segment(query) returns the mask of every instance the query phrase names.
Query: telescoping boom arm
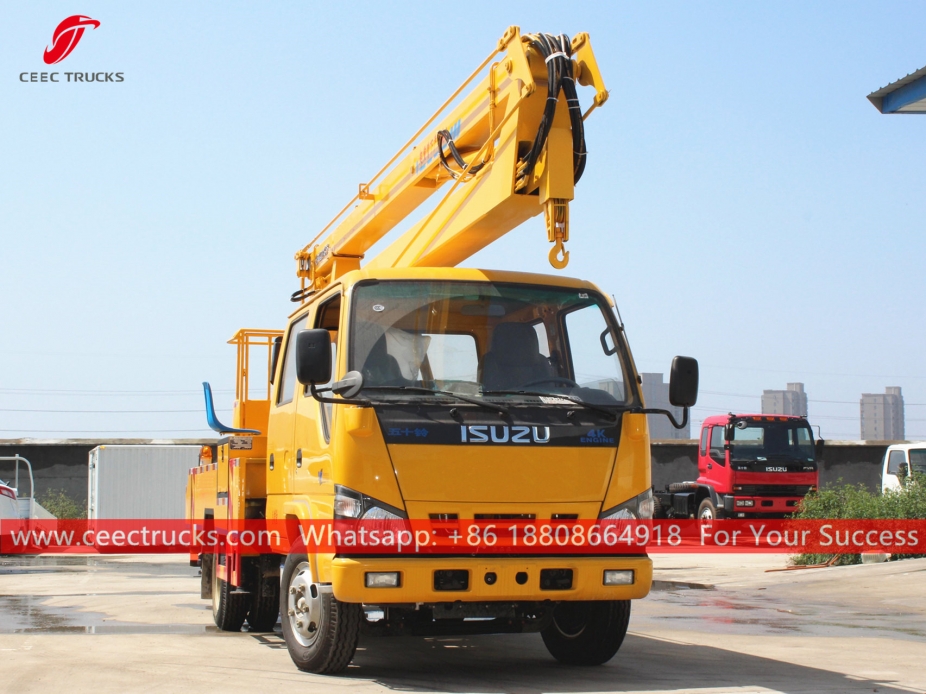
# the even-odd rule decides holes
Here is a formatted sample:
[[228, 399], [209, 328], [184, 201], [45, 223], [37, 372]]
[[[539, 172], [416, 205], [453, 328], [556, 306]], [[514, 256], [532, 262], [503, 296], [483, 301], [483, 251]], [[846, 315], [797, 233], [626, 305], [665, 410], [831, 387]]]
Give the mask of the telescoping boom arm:
[[[551, 264], [560, 270], [567, 265], [569, 255], [562, 244], [569, 239], [568, 204], [586, 164], [583, 120], [608, 98], [587, 33], [578, 34], [571, 41], [566, 35], [522, 34], [514, 25], [507, 30], [492, 53], [374, 177], [314, 239], [296, 254], [297, 272], [303, 285], [293, 300], [302, 300], [346, 272], [358, 268], [366, 251], [440, 189], [450, 184], [431, 211], [365, 265], [369, 268], [454, 266], [528, 219], [544, 211], [549, 241], [555, 244], [550, 253]], [[583, 115], [577, 96], [576, 83], [596, 89], [592, 106]]]

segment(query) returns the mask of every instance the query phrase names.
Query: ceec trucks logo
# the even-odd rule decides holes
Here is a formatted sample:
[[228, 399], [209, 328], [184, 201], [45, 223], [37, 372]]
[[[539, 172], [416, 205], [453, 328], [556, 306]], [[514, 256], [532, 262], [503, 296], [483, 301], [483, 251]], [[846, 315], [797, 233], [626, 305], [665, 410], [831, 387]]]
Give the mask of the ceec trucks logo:
[[[51, 45], [45, 48], [43, 56], [44, 64], [55, 65], [62, 62], [74, 51], [87, 29], [94, 30], [101, 25], [101, 21], [82, 15], [73, 15], [66, 18], [58, 24], [53, 33]], [[95, 71], [53, 72], [26, 71], [19, 73], [19, 81], [25, 83], [120, 83], [125, 81], [124, 72], [109, 70]]]
[[86, 28], [95, 29], [100, 26], [100, 22], [82, 15], [73, 15], [60, 22], [54, 31], [52, 45], [45, 49], [43, 57], [45, 64], [52, 65], [61, 62], [74, 50], [80, 41]]

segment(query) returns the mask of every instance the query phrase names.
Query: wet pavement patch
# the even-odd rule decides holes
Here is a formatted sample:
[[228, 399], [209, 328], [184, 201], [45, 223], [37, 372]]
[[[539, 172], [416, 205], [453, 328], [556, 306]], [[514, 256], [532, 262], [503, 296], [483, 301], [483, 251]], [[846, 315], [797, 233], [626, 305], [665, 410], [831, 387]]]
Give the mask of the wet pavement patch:
[[56, 596], [23, 596], [1, 595], [0, 600], [0, 634], [156, 634], [160, 633], [179, 634], [195, 634], [216, 633], [218, 629], [211, 625], [173, 624], [151, 624], [124, 622], [107, 617], [103, 613], [80, 610], [72, 607], [51, 606], [45, 603], [48, 599]]
[[687, 582], [658, 580], [652, 580], [651, 591], [665, 591], [688, 590], [713, 590], [714, 586], [710, 584]]

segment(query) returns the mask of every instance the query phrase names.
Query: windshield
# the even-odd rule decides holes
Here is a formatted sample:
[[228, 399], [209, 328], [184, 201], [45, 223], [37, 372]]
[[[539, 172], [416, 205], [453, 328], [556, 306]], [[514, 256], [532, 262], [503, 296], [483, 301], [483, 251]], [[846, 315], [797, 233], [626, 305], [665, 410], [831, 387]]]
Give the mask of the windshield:
[[[603, 298], [592, 292], [568, 288], [483, 282], [429, 281], [382, 281], [356, 285], [351, 301], [351, 325], [348, 368], [363, 373], [364, 389], [392, 390], [401, 395], [401, 388], [423, 388], [506, 402], [531, 401], [537, 404], [568, 404], [566, 398], [554, 399], [559, 394], [588, 404], [614, 406], [630, 403], [624, 385], [627, 381], [622, 359], [625, 352], [608, 317], [609, 309]], [[408, 397], [423, 395], [409, 391]]]
[[926, 449], [912, 449], [908, 451], [911, 469], [911, 473], [917, 473], [926, 474]]
[[783, 460], [814, 461], [814, 443], [812, 433], [805, 421], [774, 421], [740, 420], [735, 423], [731, 452], [731, 459], [748, 460]]

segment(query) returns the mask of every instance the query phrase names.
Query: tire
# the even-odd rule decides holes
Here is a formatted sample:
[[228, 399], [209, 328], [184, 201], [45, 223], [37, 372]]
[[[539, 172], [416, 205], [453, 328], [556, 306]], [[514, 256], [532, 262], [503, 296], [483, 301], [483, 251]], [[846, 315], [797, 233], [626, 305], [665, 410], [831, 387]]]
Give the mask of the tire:
[[201, 556], [201, 599], [211, 599], [212, 595], [213, 565], [214, 555], [210, 554], [205, 554]]
[[709, 497], [702, 500], [698, 508], [697, 519], [699, 520], [710, 521], [722, 519], [723, 515], [715, 506]]
[[562, 602], [555, 607], [552, 622], [540, 632], [544, 643], [551, 655], [563, 664], [587, 666], [600, 665], [610, 660], [618, 651], [625, 637], [629, 622], [631, 607], [629, 599], [624, 601]]
[[250, 606], [247, 616], [247, 621], [250, 631], [259, 632], [269, 632], [273, 630], [280, 613], [280, 589], [279, 578], [275, 576], [265, 577], [261, 576], [261, 567], [259, 563], [256, 569], [258, 574], [254, 589], [251, 596]]
[[696, 491], [699, 486], [696, 482], [682, 482], [680, 483], [673, 483], [668, 485], [668, 492], [673, 493], [687, 492]]
[[653, 519], [664, 519], [668, 518], [668, 512], [659, 497], [654, 495], [653, 500], [654, 505], [653, 510]]
[[339, 602], [327, 586], [313, 583], [306, 554], [293, 553], [288, 555], [282, 573], [280, 597], [280, 610], [282, 617], [282, 631], [291, 659], [300, 670], [321, 674], [334, 674], [345, 670], [353, 657], [358, 643], [363, 614], [361, 604]]
[[214, 621], [217, 627], [224, 631], [239, 632], [245, 620], [248, 604], [248, 595], [235, 593], [233, 587], [218, 577], [216, 556], [212, 557], [212, 609]]

